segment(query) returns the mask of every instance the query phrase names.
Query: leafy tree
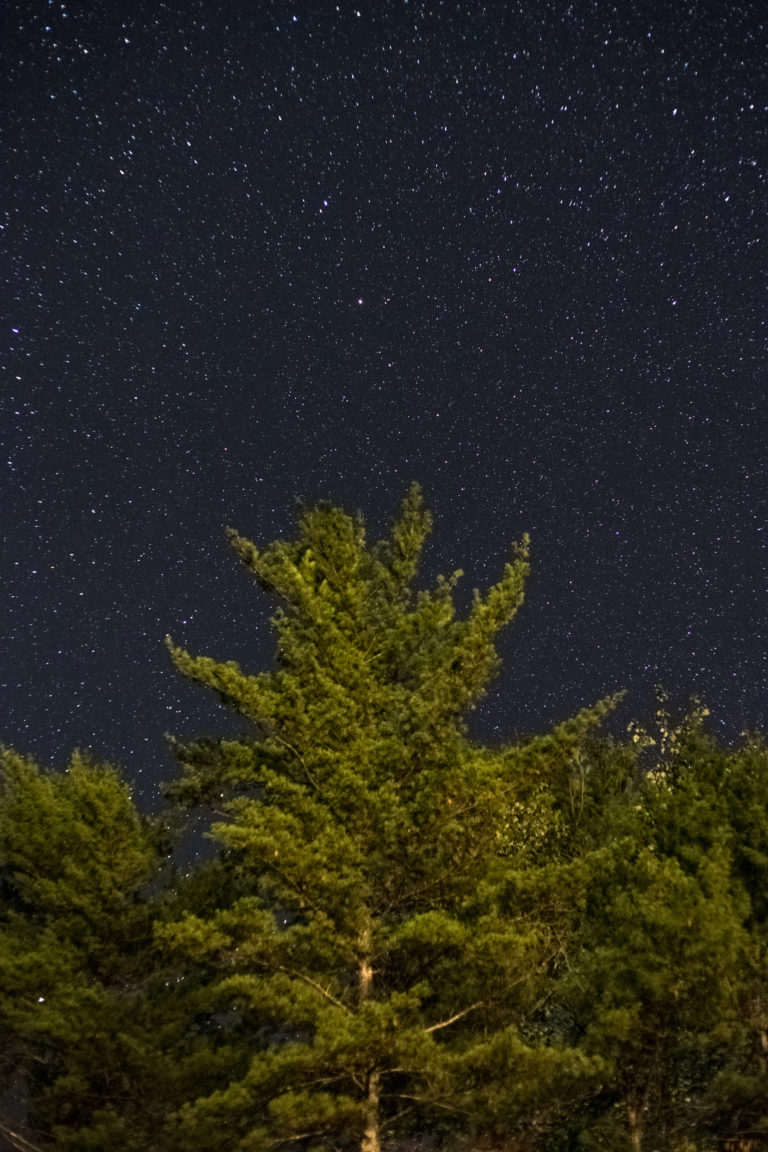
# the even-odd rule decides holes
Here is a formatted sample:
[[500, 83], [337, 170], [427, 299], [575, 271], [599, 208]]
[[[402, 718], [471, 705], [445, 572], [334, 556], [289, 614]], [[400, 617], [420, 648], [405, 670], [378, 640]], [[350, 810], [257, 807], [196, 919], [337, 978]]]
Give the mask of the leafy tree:
[[174, 795], [187, 803], [213, 803], [223, 817], [211, 830], [240, 877], [241, 891], [211, 914], [188, 915], [159, 933], [169, 951], [209, 966], [224, 1026], [236, 1030], [249, 1046], [245, 1073], [181, 1109], [176, 1137], [183, 1148], [254, 1151], [286, 1145], [359, 1147], [368, 1152], [409, 1133], [463, 1131], [476, 1141], [504, 1134], [509, 1147], [524, 1148], [559, 1108], [565, 1085], [592, 1077], [600, 1064], [556, 1044], [541, 1045], [529, 1031], [560, 945], [519, 879], [522, 859], [551, 838], [546, 802], [540, 805], [541, 838], [517, 834], [526, 792], [542, 793], [535, 780], [556, 757], [566, 760], [612, 704], [607, 702], [525, 747], [485, 748], [469, 739], [464, 721], [499, 664], [493, 640], [520, 607], [528, 564], [528, 539], [517, 546], [499, 581], [459, 620], [452, 599], [459, 572], [417, 595], [412, 588], [430, 522], [415, 485], [406, 498], [390, 539], [368, 548], [362, 521], [324, 503], [302, 510], [297, 538], [260, 549], [233, 531], [230, 543], [260, 586], [277, 599], [277, 668], [258, 674], [168, 645], [179, 672], [209, 688], [256, 729], [236, 740], [205, 739], [176, 745], [184, 771]]

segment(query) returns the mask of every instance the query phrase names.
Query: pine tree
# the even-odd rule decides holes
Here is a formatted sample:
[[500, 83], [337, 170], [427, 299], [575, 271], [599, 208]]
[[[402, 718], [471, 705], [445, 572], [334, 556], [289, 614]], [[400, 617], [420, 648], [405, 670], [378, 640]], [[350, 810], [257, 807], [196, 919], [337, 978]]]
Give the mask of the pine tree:
[[[738, 930], [728, 939], [733, 961], [721, 979], [717, 997], [713, 995], [717, 956], [707, 959], [707, 1007], [719, 998], [724, 1004], [708, 1047], [718, 1055], [710, 1064], [704, 1088], [696, 1102], [702, 1126], [711, 1136], [747, 1139], [760, 1133], [768, 1140], [768, 877], [768, 749], [760, 736], [743, 733], [741, 744], [721, 746], [704, 725], [705, 710], [695, 706], [678, 729], [664, 769], [671, 797], [656, 822], [661, 850], [677, 852], [689, 870], [693, 862], [724, 856], [728, 866], [727, 887], [729, 906], [740, 910]], [[712, 906], [708, 913], [725, 927], [723, 916]], [[699, 1028], [703, 1025], [699, 1006]]]
[[[24, 1126], [0, 1116], [0, 1131], [15, 1147], [100, 1152], [111, 1147], [126, 1152], [166, 1152], [163, 1130], [167, 1112], [190, 1092], [189, 1079], [199, 1084], [217, 1071], [215, 1051], [190, 1033], [196, 993], [176, 984], [177, 971], [160, 964], [153, 938], [153, 924], [162, 911], [157, 884], [164, 838], [160, 825], [139, 816], [126, 785], [114, 770], [76, 753], [64, 773], [41, 769], [31, 760], [6, 749], [0, 760], [0, 1073], [7, 1100], [23, 1103], [28, 1122]], [[151, 882], [157, 890], [152, 897], [146, 888]]]
[[250, 1045], [245, 1073], [181, 1110], [179, 1147], [253, 1152], [286, 1145], [358, 1147], [373, 1152], [407, 1132], [438, 1133], [454, 1126], [491, 1139], [494, 1124], [510, 1131], [532, 1116], [542, 1125], [567, 1080], [590, 1074], [590, 1062], [558, 1046], [540, 1046], [525, 1033], [553, 955], [553, 937], [540, 917], [523, 909], [518, 869], [528, 846], [514, 828], [526, 803], [518, 800], [540, 769], [567, 758], [611, 705], [609, 701], [524, 748], [487, 749], [469, 739], [464, 721], [499, 664], [493, 641], [521, 605], [529, 545], [525, 537], [497, 583], [459, 620], [452, 599], [459, 572], [417, 595], [412, 588], [431, 520], [414, 485], [388, 540], [368, 548], [362, 520], [325, 503], [303, 509], [296, 541], [279, 541], [261, 550], [233, 531], [231, 545], [261, 587], [277, 599], [277, 668], [251, 675], [234, 663], [193, 656], [168, 642], [178, 671], [208, 688], [253, 727], [239, 739], [176, 743], [184, 770], [174, 794], [186, 803], [211, 803], [224, 817], [211, 831], [240, 875], [240, 894], [209, 915], [188, 915], [161, 933], [166, 947], [217, 972], [215, 990], [223, 1023]]
[[27, 1094], [32, 1124], [50, 1136], [59, 1120], [78, 1111], [78, 1097], [90, 1070], [95, 1084], [107, 1074], [105, 1050], [111, 1045], [108, 1021], [114, 1022], [105, 986], [126, 979], [136, 936], [152, 942], [143, 911], [133, 896], [157, 867], [151, 832], [134, 811], [127, 788], [109, 768], [95, 766], [76, 753], [65, 773], [43, 772], [30, 760], [6, 750], [0, 765], [0, 1015], [9, 1078]]
[[576, 1124], [582, 1146], [605, 1150], [712, 1147], [719, 1137], [768, 1124], [765, 1108], [766, 1076], [765, 1048], [766, 930], [764, 884], [768, 859], [768, 755], [756, 740], [737, 750], [720, 748], [704, 728], [705, 709], [695, 705], [680, 724], [673, 724], [661, 692], [654, 739], [635, 726], [635, 745], [598, 749], [603, 764], [622, 764], [613, 798], [591, 829], [593, 851], [583, 841], [581, 862], [603, 861], [585, 885], [583, 910], [571, 943], [571, 967], [556, 995], [576, 1016], [569, 1038], [587, 1054], [604, 1056], [611, 1072]]

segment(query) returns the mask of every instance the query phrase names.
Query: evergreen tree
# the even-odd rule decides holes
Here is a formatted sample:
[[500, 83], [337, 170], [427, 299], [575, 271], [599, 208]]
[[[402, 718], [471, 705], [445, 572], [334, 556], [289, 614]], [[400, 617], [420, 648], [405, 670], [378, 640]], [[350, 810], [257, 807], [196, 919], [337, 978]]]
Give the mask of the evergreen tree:
[[303, 510], [297, 538], [260, 549], [232, 532], [234, 550], [261, 587], [278, 600], [276, 668], [258, 675], [169, 646], [180, 672], [212, 690], [244, 719], [242, 737], [175, 742], [184, 773], [171, 791], [179, 803], [214, 808], [218, 859], [161, 883], [164, 849], [161, 827], [140, 817], [118, 773], [77, 753], [61, 774], [7, 750], [0, 758], [0, 1093], [27, 1101], [29, 1125], [15, 1125], [0, 1111], [0, 1137], [26, 1152], [258, 1152], [302, 1147], [376, 1152], [415, 1136], [437, 1146], [522, 1152], [705, 1152], [726, 1136], [752, 1141], [768, 1131], [768, 750], [761, 738], [749, 735], [739, 747], [720, 746], [706, 730], [700, 706], [674, 725], [662, 694], [653, 737], [635, 726], [630, 741], [614, 743], [597, 729], [618, 698], [604, 700], [542, 736], [491, 749], [470, 739], [465, 721], [498, 666], [494, 640], [520, 606], [529, 561], [525, 538], [496, 584], [459, 619], [453, 606], [457, 573], [423, 593], [412, 590], [431, 521], [414, 486], [388, 539], [369, 548], [361, 520], [325, 503]]
[[88, 1090], [100, 1097], [115, 1064], [111, 1049], [116, 1018], [105, 988], [129, 982], [138, 939], [148, 947], [152, 936], [143, 910], [133, 896], [156, 870], [156, 854], [150, 830], [135, 813], [127, 789], [110, 769], [93, 765], [77, 754], [64, 774], [43, 772], [31, 761], [6, 750], [0, 768], [0, 1030], [4, 1036], [6, 1081], [16, 1081], [28, 1097], [31, 1124], [51, 1139], [58, 1122], [81, 1112]]
[[148, 894], [147, 885], [156, 881], [162, 858], [162, 829], [137, 814], [128, 789], [114, 770], [76, 754], [64, 773], [41, 770], [33, 761], [6, 750], [0, 762], [0, 1068], [7, 1101], [22, 1101], [29, 1121], [25, 1126], [0, 1117], [0, 1130], [20, 1148], [56, 1148], [56, 1152], [118, 1149], [122, 1152], [168, 1152], [162, 1133], [167, 1111], [190, 1093], [189, 1080], [205, 1084], [218, 1069], [211, 1046], [193, 1035], [197, 992], [178, 985], [178, 970], [160, 964], [153, 938], [153, 923], [162, 910]]
[[[704, 727], [705, 711], [696, 707], [676, 731], [666, 759], [665, 772], [671, 797], [656, 822], [661, 851], [676, 850], [688, 868], [698, 859], [711, 860], [719, 854], [728, 862], [727, 890], [730, 907], [739, 909], [739, 928], [732, 941], [734, 961], [723, 977], [719, 996], [726, 1000], [709, 1044], [718, 1058], [710, 1063], [704, 1089], [695, 1101], [700, 1127], [712, 1137], [768, 1138], [768, 749], [761, 737], [744, 733], [740, 746], [721, 746]], [[710, 982], [717, 978], [716, 963], [709, 962]], [[713, 998], [711, 982], [706, 994], [708, 1005]], [[718, 910], [712, 906], [709, 914], [716, 917]]]
[[[619, 786], [591, 830], [581, 847], [581, 861], [602, 860], [585, 887], [586, 896], [572, 941], [571, 966], [557, 995], [574, 1016], [568, 1038], [590, 1055], [602, 1055], [611, 1070], [602, 1087], [571, 1128], [580, 1131], [579, 1146], [611, 1152], [662, 1147], [671, 1151], [709, 1148], [718, 1137], [766, 1124], [765, 1027], [765, 871], [768, 860], [768, 755], [755, 741], [738, 751], [720, 748], [704, 729], [705, 711], [696, 705], [678, 726], [673, 724], [661, 693], [655, 739], [636, 728], [634, 747], [600, 746], [598, 759], [624, 767], [613, 777]], [[642, 769], [643, 746], [653, 745], [651, 764]], [[586, 810], [594, 806], [588, 790]]]
[[[411, 590], [431, 522], [414, 485], [388, 540], [368, 548], [362, 522], [325, 503], [303, 510], [296, 541], [279, 541], [263, 550], [232, 532], [233, 549], [263, 589], [279, 599], [277, 668], [256, 675], [168, 644], [179, 672], [207, 687], [255, 728], [240, 739], [179, 743], [176, 750], [185, 770], [174, 794], [187, 803], [212, 803], [225, 817], [211, 830], [240, 876], [241, 891], [209, 915], [188, 915], [160, 933], [166, 947], [215, 971], [221, 1025], [249, 1039], [245, 1074], [181, 1110], [177, 1138], [183, 1148], [254, 1151], [300, 1142], [307, 1147], [356, 1146], [370, 1152], [407, 1133], [460, 1129], [478, 1139], [517, 1132], [519, 1148], [556, 1113], [566, 1083], [591, 1076], [600, 1065], [556, 1044], [540, 1045], [530, 1030], [559, 944], [520, 886], [520, 861], [535, 848], [517, 828], [531, 781], [558, 757], [565, 762], [610, 706], [609, 701], [524, 748], [489, 749], [469, 740], [464, 720], [498, 666], [494, 640], [521, 604], [529, 549], [525, 538], [497, 584], [475, 599], [466, 619], [456, 618], [452, 593], [460, 572], [417, 595]], [[541, 807], [542, 839], [548, 839], [545, 803]]]

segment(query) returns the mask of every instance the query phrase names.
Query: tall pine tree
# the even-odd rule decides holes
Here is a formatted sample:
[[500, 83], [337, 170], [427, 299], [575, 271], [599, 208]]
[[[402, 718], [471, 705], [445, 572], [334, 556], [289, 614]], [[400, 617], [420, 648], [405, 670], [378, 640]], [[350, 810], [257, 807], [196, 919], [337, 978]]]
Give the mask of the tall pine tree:
[[431, 520], [414, 485], [388, 540], [368, 548], [361, 520], [325, 503], [303, 510], [297, 538], [260, 549], [233, 531], [231, 545], [262, 588], [281, 602], [276, 617], [277, 667], [258, 674], [168, 645], [179, 672], [212, 690], [250, 725], [242, 739], [177, 743], [184, 770], [175, 795], [188, 803], [212, 803], [224, 817], [211, 832], [240, 873], [239, 893], [210, 915], [188, 915], [162, 933], [165, 946], [211, 966], [222, 1026], [250, 1039], [245, 1074], [182, 1109], [177, 1136], [181, 1147], [252, 1152], [286, 1145], [354, 1147], [373, 1152], [403, 1134], [456, 1128], [492, 1137], [494, 1126], [510, 1133], [532, 1116], [542, 1124], [567, 1080], [592, 1072], [588, 1061], [559, 1046], [537, 1046], [526, 1032], [557, 945], [543, 921], [522, 909], [513, 824], [526, 805], [516, 805], [523, 771], [534, 774], [537, 760], [568, 756], [611, 704], [584, 713], [527, 750], [485, 748], [469, 739], [464, 720], [499, 665], [493, 641], [520, 608], [528, 565], [528, 541], [517, 546], [499, 581], [459, 620], [452, 599], [459, 572], [418, 594], [412, 588]]

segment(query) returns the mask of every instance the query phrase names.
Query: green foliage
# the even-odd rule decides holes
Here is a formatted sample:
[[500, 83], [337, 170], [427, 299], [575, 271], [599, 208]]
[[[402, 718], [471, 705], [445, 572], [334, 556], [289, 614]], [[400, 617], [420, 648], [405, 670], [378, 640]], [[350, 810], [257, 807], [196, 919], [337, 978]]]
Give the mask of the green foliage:
[[77, 1100], [106, 1069], [99, 1067], [108, 1032], [120, 1028], [106, 989], [130, 978], [137, 940], [149, 941], [149, 927], [134, 896], [157, 868], [152, 831], [138, 819], [126, 788], [111, 769], [98, 767], [76, 753], [64, 775], [41, 771], [33, 762], [7, 750], [0, 764], [0, 1025], [5, 1041], [6, 1082], [26, 1079], [35, 1119], [52, 1127], [60, 1115], [77, 1111]]
[[586, 886], [581, 916], [574, 926], [569, 965], [558, 990], [568, 1024], [567, 1035], [586, 1055], [601, 1056], [610, 1071], [596, 1095], [571, 1126], [580, 1132], [581, 1146], [597, 1149], [711, 1147], [716, 1137], [768, 1124], [766, 1110], [765, 919], [761, 868], [768, 840], [768, 755], [760, 742], [751, 739], [736, 750], [720, 748], [704, 729], [705, 710], [696, 703], [678, 726], [672, 723], [662, 694], [654, 737], [632, 725], [633, 744], [618, 749], [604, 745], [599, 756], [626, 760], [623, 785], [593, 823], [589, 790], [584, 808], [587, 836], [580, 839], [580, 861], [600, 860]]
[[233, 549], [261, 588], [277, 601], [275, 666], [259, 674], [169, 645], [175, 666], [243, 717], [238, 738], [173, 741], [183, 772], [170, 791], [177, 805], [213, 809], [218, 858], [179, 876], [164, 863], [166, 832], [138, 815], [119, 774], [76, 753], [64, 773], [49, 772], [11, 751], [0, 760], [0, 1089], [25, 1093], [34, 1146], [54, 1152], [273, 1152], [397, 1148], [412, 1140], [455, 1152], [651, 1152], [711, 1152], [723, 1137], [768, 1132], [768, 749], [758, 735], [724, 747], [709, 734], [699, 702], [675, 722], [663, 692], [650, 730], [631, 723], [626, 742], [605, 737], [600, 726], [621, 698], [610, 696], [537, 737], [489, 748], [470, 738], [466, 721], [498, 667], [495, 640], [520, 607], [528, 565], [528, 539], [517, 545], [498, 582], [461, 616], [454, 607], [458, 571], [426, 591], [414, 587], [431, 520], [414, 485], [387, 540], [369, 546], [361, 519], [325, 503], [302, 509], [296, 538], [261, 548], [230, 532]]
[[146, 887], [158, 876], [163, 829], [137, 815], [128, 789], [114, 770], [75, 754], [63, 774], [44, 770], [28, 759], [6, 750], [0, 762], [0, 1067], [4, 1088], [25, 1097], [34, 1146], [77, 1151], [119, 1148], [124, 1152], [164, 1150], [162, 1130], [167, 1112], [189, 1093], [190, 1078], [203, 1085], [221, 1069], [216, 1052], [189, 1033], [201, 991], [177, 984], [178, 972], [160, 964], [153, 940], [153, 923], [161, 911], [150, 902]]
[[[476, 594], [467, 618], [457, 618], [452, 596], [459, 573], [418, 594], [411, 588], [430, 523], [414, 485], [389, 540], [368, 548], [361, 520], [325, 504], [303, 510], [297, 539], [260, 549], [233, 532], [231, 543], [260, 586], [279, 599], [277, 668], [259, 675], [169, 646], [182, 674], [208, 687], [256, 728], [241, 740], [176, 744], [185, 774], [174, 792], [187, 802], [215, 800], [226, 818], [211, 830], [251, 889], [213, 914], [186, 917], [160, 932], [170, 953], [201, 960], [217, 971], [220, 1000], [264, 1034], [243, 1078], [185, 1108], [181, 1119], [197, 1148], [265, 1149], [287, 1141], [377, 1142], [452, 1122], [469, 1129], [504, 1098], [508, 1115], [524, 1115], [526, 1099], [553, 1097], [572, 1062], [579, 1077], [586, 1061], [576, 1053], [534, 1054], [519, 1030], [537, 1004], [552, 948], [551, 934], [538, 914], [518, 915], [520, 850], [500, 852], [515, 840], [521, 779], [540, 770], [542, 787], [556, 757], [567, 758], [610, 705], [587, 712], [543, 742], [498, 751], [480, 747], [467, 737], [464, 721], [499, 665], [493, 641], [521, 604], [529, 557], [525, 538], [487, 595]], [[468, 1070], [499, 1066], [497, 1080], [473, 1082]], [[507, 1065], [495, 1058], [502, 1048], [510, 1053]]]

